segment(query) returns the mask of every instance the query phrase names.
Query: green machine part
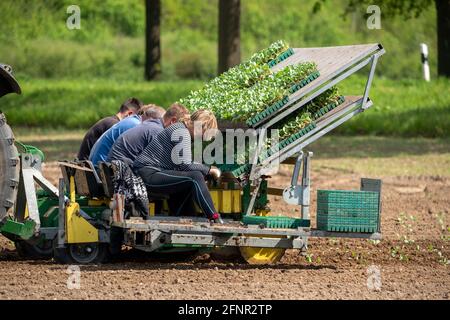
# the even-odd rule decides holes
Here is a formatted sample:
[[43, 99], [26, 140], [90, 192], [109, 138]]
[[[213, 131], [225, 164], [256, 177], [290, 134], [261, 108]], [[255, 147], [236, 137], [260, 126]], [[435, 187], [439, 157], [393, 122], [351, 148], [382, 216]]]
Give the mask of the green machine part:
[[[263, 210], [267, 208], [269, 202], [267, 190], [268, 186], [267, 180], [262, 180], [258, 195], [257, 195], [254, 206], [254, 210], [262, 209]], [[243, 214], [245, 214], [247, 211], [251, 198], [251, 187], [249, 183], [248, 183], [244, 186], [243, 190], [242, 201]]]
[[[58, 228], [59, 203], [58, 198], [51, 196], [41, 189], [36, 192], [38, 203], [38, 207], [40, 218], [41, 228]], [[34, 231], [35, 223], [31, 220], [17, 221], [9, 217], [0, 228], [0, 232], [10, 239], [19, 238], [24, 240], [28, 240], [34, 236]], [[102, 212], [109, 207], [104, 206], [93, 206], [89, 205], [89, 199], [85, 197], [78, 197], [77, 200], [82, 210], [94, 219], [99, 220], [102, 218]]]
[[16, 144], [23, 149], [23, 152], [21, 153], [26, 153], [38, 156], [41, 160], [41, 162], [44, 162], [45, 160], [45, 156], [42, 150], [34, 146], [24, 144], [18, 141], [15, 141]]
[[7, 218], [4, 223], [0, 228], [0, 232], [9, 238], [8, 236], [15, 236], [25, 240], [32, 238], [34, 234], [35, 222], [31, 220], [27, 220], [23, 222], [19, 222], [9, 218]]
[[[38, 195], [38, 201], [41, 224], [41, 227], [58, 227], [58, 215], [59, 211], [58, 206], [58, 199], [47, 194], [43, 190], [39, 190]], [[89, 205], [89, 199], [86, 197], [77, 197], [76, 201], [78, 202], [82, 210], [94, 219], [99, 220], [102, 218], [102, 214], [105, 209], [110, 209], [106, 206], [95, 206]]]

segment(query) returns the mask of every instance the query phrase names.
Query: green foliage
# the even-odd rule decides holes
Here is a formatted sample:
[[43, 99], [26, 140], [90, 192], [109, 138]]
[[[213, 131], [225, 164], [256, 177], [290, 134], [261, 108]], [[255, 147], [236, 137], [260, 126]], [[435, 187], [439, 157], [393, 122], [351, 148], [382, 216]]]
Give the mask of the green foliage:
[[285, 139], [290, 137], [293, 134], [304, 128], [308, 125], [313, 121], [311, 114], [312, 113], [306, 112], [304, 112], [297, 115], [288, 121], [280, 128], [279, 133], [279, 140], [281, 141]]
[[176, 82], [156, 82], [152, 83], [108, 80], [102, 79], [93, 79], [86, 81], [64, 79], [56, 80], [33, 80], [21, 81], [22, 95], [8, 95], [2, 98], [1, 109], [6, 113], [9, 123], [15, 127], [19, 126], [51, 128], [88, 128], [101, 118], [118, 112], [121, 103], [133, 95], [146, 103], [154, 103], [166, 107], [181, 97], [186, 96], [191, 90], [199, 88], [202, 83], [190, 81]]
[[[23, 90], [22, 95], [7, 95], [1, 99], [1, 109], [6, 115], [13, 128], [22, 126], [52, 128], [87, 128], [100, 118], [115, 113], [122, 101], [131, 96], [135, 96], [147, 103], [156, 103], [166, 107], [175, 101], [187, 96], [191, 91], [200, 89], [204, 84], [199, 81], [178, 81], [145, 83], [134, 81], [122, 81], [102, 79], [92, 79], [86, 81], [62, 79], [58, 80], [40, 79], [25, 79], [20, 82]], [[339, 127], [334, 132], [347, 135], [362, 134], [413, 137], [450, 137], [450, 94], [448, 90], [450, 83], [449, 79], [440, 79], [428, 83], [418, 80], [406, 80], [402, 81], [376, 78], [369, 96], [375, 102], [373, 107]], [[366, 79], [354, 76], [339, 84], [339, 93], [343, 95], [362, 94]]]
[[[408, 1], [404, 0], [400, 1], [396, 0], [378, 0], [376, 3], [380, 8], [384, 15], [392, 17], [395, 16], [402, 16], [407, 18], [418, 17], [428, 8], [434, 3], [434, 0], [410, 0]], [[351, 12], [363, 5], [367, 7], [368, 6], [374, 4], [372, 0], [348, 0], [348, 6], [346, 12]]]
[[288, 49], [288, 45], [283, 41], [277, 41], [265, 49], [255, 54], [247, 61], [229, 70], [211, 81], [200, 90], [195, 91], [185, 98], [181, 99], [180, 102], [192, 110], [205, 109], [212, 110], [220, 119], [235, 120], [240, 120], [244, 121], [259, 112], [263, 110], [271, 104], [287, 95], [291, 86], [303, 79], [312, 72], [317, 70], [317, 66], [313, 63], [304, 63], [293, 66], [288, 66], [284, 68], [276, 73], [271, 72], [267, 63], [275, 58]]
[[[81, 7], [81, 30], [68, 30], [65, 23], [68, 16], [65, 9], [74, 2], [67, 0], [53, 0], [39, 1], [18, 0], [14, 1], [0, 1], [2, 20], [0, 27], [0, 60], [13, 66], [19, 77], [59, 78], [64, 77], [105, 77], [126, 80], [143, 80], [144, 50], [145, 3], [141, 0], [106, 0], [102, 1], [80, 0], [75, 3]], [[432, 77], [436, 77], [436, 14], [432, 5], [424, 6], [419, 17], [415, 19], [415, 10], [409, 8], [419, 3], [427, 4], [431, 0], [411, 1], [394, 1], [400, 4], [402, 12], [413, 13], [407, 22], [402, 14], [391, 17], [389, 8], [395, 8], [394, 4], [384, 7], [388, 0], [381, 1], [382, 15], [382, 30], [367, 30], [365, 17], [368, 2], [355, 1], [349, 13], [343, 17], [350, 0], [331, 0], [321, 1], [320, 10], [315, 9], [315, 1], [300, 3], [296, 0], [272, 1], [247, 0], [241, 2], [242, 8], [241, 24], [242, 56], [244, 60], [252, 54], [277, 39], [287, 39], [293, 47], [308, 47], [380, 42], [386, 47], [388, 53], [381, 60], [377, 70], [378, 74], [391, 78], [422, 78], [418, 43], [424, 42], [429, 45]], [[164, 0], [162, 8], [162, 58], [163, 79], [211, 78], [216, 74], [217, 56], [217, 33], [218, 1], [178, 0]]]
[[[433, 137], [450, 137], [450, 91], [448, 90], [450, 83], [449, 79], [436, 79], [431, 82], [408, 80], [391, 80], [383, 78], [374, 79], [369, 97], [374, 101], [374, 106], [338, 128], [337, 132], [343, 134], [365, 134], [399, 136], [410, 137], [414, 136]], [[363, 92], [365, 83], [358, 77], [353, 77], [348, 80], [340, 83], [340, 92], [344, 95], [355, 95]]]

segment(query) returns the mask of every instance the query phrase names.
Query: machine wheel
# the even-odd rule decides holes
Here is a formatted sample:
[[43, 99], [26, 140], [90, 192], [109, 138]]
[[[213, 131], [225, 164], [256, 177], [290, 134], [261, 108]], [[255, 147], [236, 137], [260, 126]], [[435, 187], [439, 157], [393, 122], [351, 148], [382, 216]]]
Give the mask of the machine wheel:
[[153, 258], [153, 259], [171, 262], [182, 262], [189, 261], [195, 258], [202, 250], [198, 248], [183, 248], [177, 247], [175, 248], [163, 248], [149, 253], [149, 256]]
[[239, 247], [241, 255], [246, 262], [250, 264], [257, 265], [273, 264], [281, 260], [284, 254], [286, 249], [276, 248], [266, 248], [244, 247]]
[[19, 181], [19, 164], [18, 151], [14, 144], [14, 136], [12, 131], [6, 122], [6, 118], [3, 113], [0, 112], [0, 222], [5, 218], [10, 208], [12, 208], [15, 202], [17, 194], [17, 189]]
[[54, 248], [54, 257], [57, 262], [65, 264], [97, 264], [106, 262], [109, 256], [109, 249], [107, 244], [101, 243], [84, 243], [82, 244], [67, 244], [65, 248]]
[[[285, 253], [286, 249], [278, 248], [268, 248], [246, 247], [239, 247], [240, 252], [242, 257], [247, 263], [255, 265], [261, 265], [272, 264], [276, 263], [281, 260]], [[267, 216], [268, 212], [264, 211], [257, 212], [257, 216]], [[271, 236], [274, 238], [280, 238], [275, 236]], [[272, 237], [267, 235], [266, 237]], [[257, 235], [254, 236], [258, 237]]]
[[[281, 260], [285, 253], [286, 249], [280, 248], [269, 248], [247, 247], [239, 247], [240, 252], [242, 257], [247, 263], [255, 265], [259, 265], [272, 264], [276, 263]], [[278, 238], [280, 237], [272, 236], [274, 238]], [[265, 237], [270, 237], [269, 235]]]
[[212, 250], [210, 254], [213, 259], [222, 261], [237, 260], [241, 257], [240, 251], [238, 247], [220, 247]]
[[41, 259], [49, 259], [53, 257], [53, 240], [43, 240], [38, 243], [34, 244], [21, 240], [14, 242], [17, 251], [20, 256], [24, 258], [32, 259], [36, 260]]

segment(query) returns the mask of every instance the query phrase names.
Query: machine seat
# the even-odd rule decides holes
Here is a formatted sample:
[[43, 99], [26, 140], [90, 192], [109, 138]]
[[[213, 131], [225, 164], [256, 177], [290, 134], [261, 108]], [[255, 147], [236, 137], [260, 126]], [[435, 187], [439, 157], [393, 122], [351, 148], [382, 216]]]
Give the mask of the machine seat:
[[101, 181], [93, 165], [90, 161], [65, 161], [59, 163], [66, 186], [69, 186], [70, 182], [69, 176], [73, 176], [74, 177], [76, 192], [79, 195], [86, 196], [92, 198], [101, 198], [105, 196], [105, 192]]

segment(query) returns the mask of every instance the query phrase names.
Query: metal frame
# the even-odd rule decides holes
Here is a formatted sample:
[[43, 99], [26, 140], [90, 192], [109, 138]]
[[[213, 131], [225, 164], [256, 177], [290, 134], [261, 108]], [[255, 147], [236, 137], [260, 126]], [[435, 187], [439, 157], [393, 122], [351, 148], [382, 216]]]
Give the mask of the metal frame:
[[66, 223], [65, 221], [66, 219], [65, 211], [66, 207], [66, 203], [67, 199], [64, 195], [65, 183], [63, 178], [59, 179], [59, 205], [58, 220], [57, 241], [57, 248], [61, 248], [65, 247], [66, 237], [65, 227]]
[[41, 159], [37, 156], [28, 153], [20, 155], [20, 159], [21, 167], [17, 198], [15, 210], [15, 216], [19, 222], [25, 220], [25, 211], [28, 210], [28, 217], [36, 223], [35, 231], [39, 233], [40, 225], [40, 221], [36, 191], [35, 182], [51, 195], [58, 197], [59, 193], [58, 189], [46, 179], [45, 179], [40, 171], [41, 165]]
[[291, 228], [287, 229], [277, 228], [267, 228], [256, 225], [244, 225], [239, 222], [228, 220], [222, 225], [212, 224], [205, 222], [188, 221], [193, 217], [181, 217], [177, 220], [167, 221], [155, 221], [149, 220], [145, 221], [141, 219], [130, 219], [124, 222], [116, 222], [111, 225], [132, 231], [152, 231], [157, 230], [166, 233], [181, 233], [190, 232], [198, 234], [226, 234], [230, 235], [234, 234], [253, 235], [256, 233], [259, 235], [284, 236], [293, 236], [320, 237], [326, 235], [334, 237], [353, 238], [381, 239], [381, 234], [362, 233], [332, 232], [322, 231], [307, 227]]
[[[365, 89], [365, 93], [364, 97], [367, 99], [377, 62], [379, 57], [385, 53], [384, 48], [378, 43], [378, 47], [369, 53], [370, 57], [366, 58], [368, 54], [363, 54], [356, 57], [349, 63], [331, 73], [325, 77], [319, 76], [319, 78], [312, 82], [305, 88], [304, 92], [300, 91], [290, 95], [288, 104], [278, 111], [276, 115], [273, 113], [271, 120], [264, 119], [254, 125], [254, 127], [267, 128], [271, 126], [304, 105], [330, 88], [366, 66], [370, 63], [371, 67]], [[312, 94], [305, 98], [303, 98], [309, 94]], [[289, 65], [289, 58], [287, 62]], [[317, 91], [313, 91], [319, 88]], [[380, 50], [376, 52], [375, 50]]]
[[[212, 225], [207, 222], [200, 222], [196, 219], [189, 217], [182, 217], [178, 218], [173, 218], [169, 221], [164, 221], [163, 219], [146, 221], [139, 219], [131, 219], [127, 221], [119, 223], [113, 223], [113, 226], [122, 228], [126, 230], [125, 237], [126, 243], [138, 249], [146, 251], [153, 251], [158, 249], [165, 245], [172, 244], [186, 244], [206, 246], [232, 246], [237, 247], [241, 246], [256, 247], [279, 248], [287, 248], [302, 249], [306, 246], [307, 238], [314, 237], [356, 238], [377, 240], [381, 239], [381, 233], [356, 233], [330, 232], [318, 230], [310, 228], [284, 229], [277, 229], [265, 228], [255, 225], [251, 225], [245, 226], [235, 221], [228, 220], [224, 225]], [[144, 235], [140, 237], [141, 243], [136, 242], [136, 235], [140, 233]]]
[[[320, 138], [329, 132], [358, 114], [371, 107], [373, 104], [369, 97], [370, 90], [378, 60], [385, 52], [384, 48], [379, 44], [370, 50], [355, 57], [351, 62], [346, 64], [322, 78], [320, 77], [314, 81], [301, 92], [295, 93], [289, 97], [289, 103], [268, 119], [263, 119], [254, 126], [260, 128], [258, 145], [262, 146], [265, 140], [267, 129], [292, 113], [296, 111], [321, 94], [330, 88], [366, 66], [370, 64], [370, 69], [364, 90], [363, 96], [339, 111], [319, 122], [315, 128], [299, 139], [267, 158], [262, 160], [261, 163], [252, 165], [250, 175], [250, 181], [258, 181], [277, 164], [281, 163], [288, 158], [300, 153], [296, 164], [294, 168], [293, 177], [290, 187], [283, 192], [283, 198], [287, 204], [297, 204], [301, 205], [302, 219], [309, 218], [309, 202], [310, 198], [309, 181], [309, 157], [305, 157], [305, 163], [301, 186], [297, 185], [299, 167], [304, 156], [302, 151], [306, 146]], [[247, 214], [253, 210], [253, 203], [251, 202], [247, 210]], [[257, 149], [255, 158], [258, 158], [261, 150]]]
[[[291, 186], [287, 188], [283, 191], [283, 197], [284, 201], [288, 204], [299, 205], [301, 206], [301, 218], [305, 220], [310, 220], [310, 214], [309, 216], [310, 208], [310, 159], [313, 155], [312, 151], [305, 154], [301, 151], [296, 161], [291, 182]], [[298, 183], [300, 171], [302, 168], [302, 174], [300, 186]]]
[[[280, 163], [300, 152], [307, 146], [317, 140], [343, 123], [347, 121], [356, 115], [364, 111], [361, 105], [362, 99], [361, 98], [324, 120], [318, 123], [316, 127], [301, 138], [267, 158], [263, 160], [260, 164], [253, 166], [253, 177], [251, 174], [251, 178], [257, 179], [259, 176], [264, 174], [264, 169], [270, 166], [272, 162]], [[368, 100], [366, 104], [366, 108], [372, 107], [372, 101]]]

